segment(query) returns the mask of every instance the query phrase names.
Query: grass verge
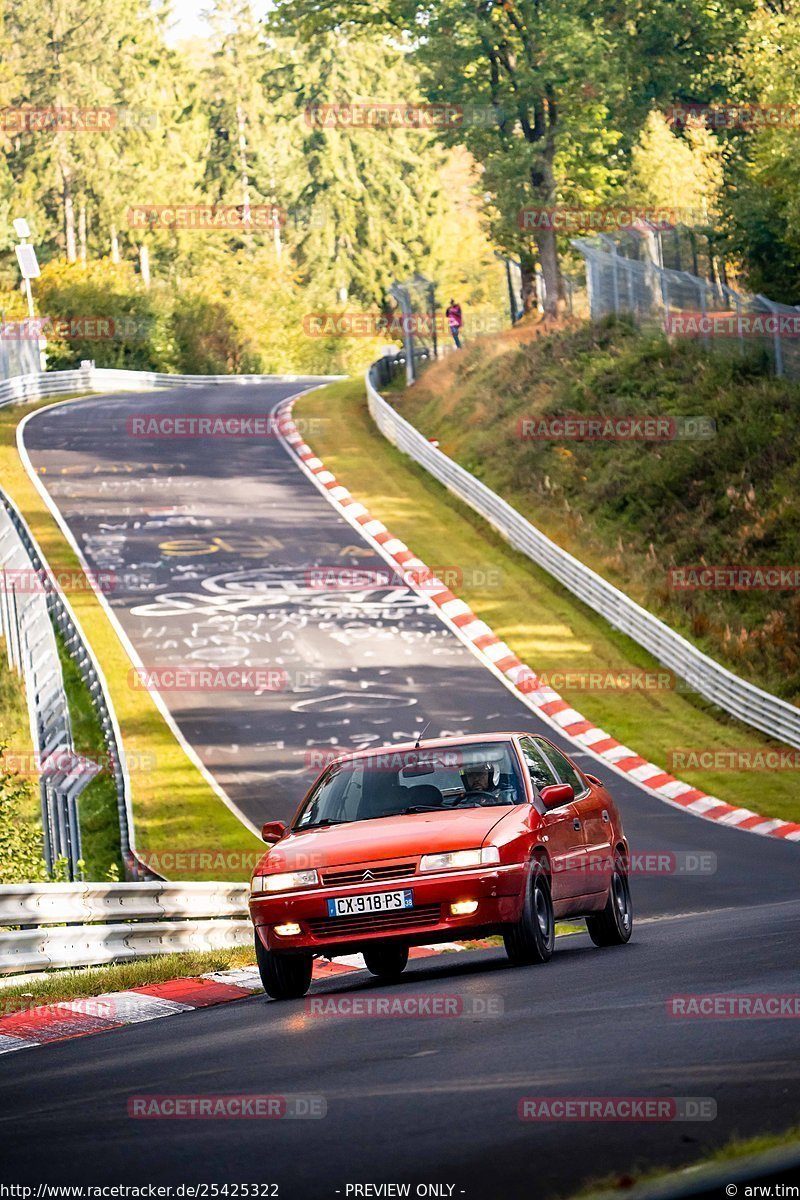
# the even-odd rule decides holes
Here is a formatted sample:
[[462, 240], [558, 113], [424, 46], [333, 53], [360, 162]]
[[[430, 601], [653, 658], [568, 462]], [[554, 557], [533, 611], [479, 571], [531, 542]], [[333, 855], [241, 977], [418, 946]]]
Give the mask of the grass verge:
[[[137, 847], [141, 855], [183, 851], [196, 852], [199, 864], [201, 851], [217, 856], [231, 851], [243, 861], [262, 845], [220, 800], [179, 745], [148, 692], [128, 686], [130, 659], [89, 584], [66, 594], [104, 672], [129, 760]], [[16, 426], [25, 415], [59, 401], [51, 399], [0, 409], [0, 475], [4, 488], [25, 517], [53, 573], [82, 573], [80, 563], [23, 467], [16, 448]], [[220, 872], [199, 867], [183, 877], [201, 879], [218, 877]], [[231, 879], [246, 878], [246, 867], [228, 870]]]
[[[800, 1126], [794, 1126], [784, 1132], [776, 1134], [762, 1134], [744, 1139], [735, 1138], [722, 1145], [701, 1160], [681, 1169], [653, 1168], [641, 1171], [634, 1168], [630, 1171], [614, 1173], [589, 1183], [577, 1193], [573, 1193], [570, 1200], [598, 1200], [611, 1194], [628, 1193], [632, 1187], [649, 1184], [665, 1186], [670, 1185], [678, 1195], [682, 1187], [691, 1184], [699, 1189], [704, 1172], [730, 1164], [732, 1170], [741, 1160], [796, 1146], [800, 1154]], [[762, 1193], [750, 1191], [750, 1196]]]
[[[465, 352], [431, 365], [396, 402], [405, 416], [427, 436], [437, 438], [446, 453], [504, 497], [555, 541], [736, 673], [791, 702], [800, 704], [800, 591], [795, 583], [800, 554], [800, 462], [800, 384], [772, 377], [764, 353], [708, 354], [697, 341], [638, 329], [626, 318], [573, 324], [538, 337], [539, 326], [526, 322], [498, 336], [476, 340]], [[583, 438], [550, 427], [567, 415], [589, 418], [660, 418], [674, 422], [674, 436], [659, 441], [615, 435]], [[686, 570], [700, 565], [745, 568], [782, 566], [787, 572], [782, 591], [769, 581], [766, 586], [696, 586]]]
[[165, 982], [174, 979], [254, 965], [255, 957], [252, 946], [203, 952], [172, 953], [129, 962], [49, 973], [23, 983], [0, 986], [0, 1015], [6, 1015], [19, 1010], [62, 1001], [94, 997], [105, 993]]
[[[312, 439], [314, 451], [364, 505], [429, 565], [436, 569], [454, 568], [463, 579], [454, 589], [515, 653], [538, 673], [618, 672], [634, 668], [658, 672], [658, 664], [630, 639], [621, 634], [522, 555], [514, 551], [487, 523], [384, 439], [370, 419], [362, 382], [348, 380], [308, 394], [294, 405], [298, 418], [325, 417]], [[688, 747], [727, 749], [733, 746], [773, 749], [776, 744], [714, 709], [697, 696], [669, 691], [572, 690], [565, 686], [560, 693], [586, 717], [651, 761], [669, 767], [675, 751]], [[788, 820], [800, 819], [800, 803], [793, 772], [752, 774], [675, 768], [681, 778], [731, 804]]]
[[[84, 877], [88, 880], [113, 880], [125, 878], [121, 847], [116, 786], [114, 776], [105, 768], [93, 778], [79, 796], [78, 811], [81, 839], [81, 854], [84, 865]], [[56, 630], [58, 649], [69, 709], [75, 750], [95, 762], [106, 763], [107, 755], [101, 725], [90, 694], [76, 663], [69, 655], [60, 632]]]

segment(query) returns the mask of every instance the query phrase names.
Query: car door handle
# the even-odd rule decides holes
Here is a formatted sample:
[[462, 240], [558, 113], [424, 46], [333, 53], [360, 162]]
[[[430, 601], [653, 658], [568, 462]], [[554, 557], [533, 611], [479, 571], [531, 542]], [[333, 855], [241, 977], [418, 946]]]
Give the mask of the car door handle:
[[574, 830], [580, 830], [581, 826], [581, 821], [577, 817], [573, 819], [573, 826]]

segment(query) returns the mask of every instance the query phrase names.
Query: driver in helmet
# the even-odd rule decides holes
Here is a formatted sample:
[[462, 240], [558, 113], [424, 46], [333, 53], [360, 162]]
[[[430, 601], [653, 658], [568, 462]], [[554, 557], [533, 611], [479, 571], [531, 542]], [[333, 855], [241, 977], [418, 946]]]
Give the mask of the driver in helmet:
[[464, 788], [466, 794], [479, 792], [490, 793], [494, 792], [494, 768], [489, 762], [480, 762], [466, 765], [460, 774]]
[[513, 804], [517, 802], [516, 795], [513, 787], [502, 787], [502, 778], [499, 771], [499, 766], [487, 761], [481, 761], [465, 765], [461, 771], [461, 779], [464, 790], [464, 799], [468, 800], [472, 796], [478, 797], [482, 794], [486, 799], [491, 798], [498, 804]]

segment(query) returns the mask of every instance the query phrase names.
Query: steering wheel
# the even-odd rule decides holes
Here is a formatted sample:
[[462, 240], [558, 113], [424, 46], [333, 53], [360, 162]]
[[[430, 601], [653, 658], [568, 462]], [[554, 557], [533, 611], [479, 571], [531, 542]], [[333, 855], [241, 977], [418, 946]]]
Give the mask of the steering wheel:
[[489, 805], [495, 806], [498, 802], [498, 797], [491, 792], [479, 790], [465, 793], [464, 797], [454, 807], [486, 806]]

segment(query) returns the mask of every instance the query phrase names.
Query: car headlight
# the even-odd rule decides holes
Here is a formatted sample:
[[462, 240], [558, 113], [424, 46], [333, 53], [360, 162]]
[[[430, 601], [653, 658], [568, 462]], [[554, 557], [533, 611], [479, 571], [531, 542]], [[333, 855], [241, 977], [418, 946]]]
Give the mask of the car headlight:
[[420, 861], [419, 868], [421, 872], [466, 868], [484, 865], [497, 865], [500, 861], [499, 849], [493, 845], [481, 848], [438, 853], [423, 856]]
[[251, 884], [251, 894], [274, 893], [294, 890], [317, 885], [319, 881], [317, 870], [304, 870], [302, 871], [253, 876]]

